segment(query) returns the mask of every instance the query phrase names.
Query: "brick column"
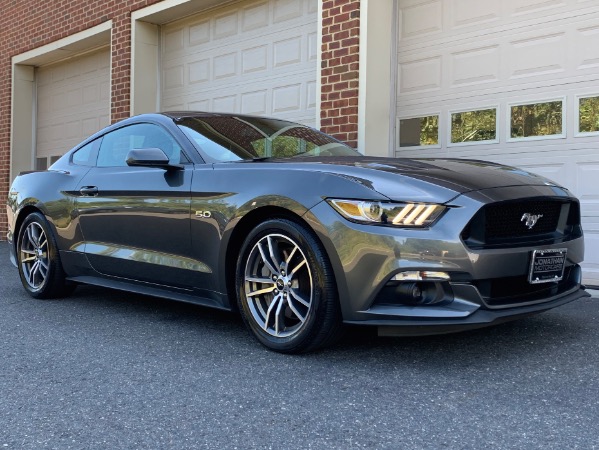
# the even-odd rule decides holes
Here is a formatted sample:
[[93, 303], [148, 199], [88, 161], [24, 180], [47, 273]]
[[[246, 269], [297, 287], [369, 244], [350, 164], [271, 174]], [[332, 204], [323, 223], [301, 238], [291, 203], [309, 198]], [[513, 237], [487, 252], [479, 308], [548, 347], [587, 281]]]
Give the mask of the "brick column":
[[112, 35], [112, 44], [111, 48], [112, 56], [112, 65], [111, 69], [112, 73], [111, 94], [111, 123], [115, 123], [130, 116], [131, 54], [131, 15], [128, 10], [113, 18]]
[[360, 0], [324, 0], [322, 6], [322, 50], [321, 93], [321, 130], [334, 136], [355, 148], [358, 142], [358, 97], [359, 73]]
[[5, 240], [8, 227], [6, 212], [7, 194], [9, 189], [10, 159], [10, 133], [11, 121], [10, 116], [11, 86], [10, 82], [12, 77], [10, 59], [8, 50], [9, 44], [8, 40], [4, 39], [0, 46], [0, 80], [0, 120], [0, 241]]

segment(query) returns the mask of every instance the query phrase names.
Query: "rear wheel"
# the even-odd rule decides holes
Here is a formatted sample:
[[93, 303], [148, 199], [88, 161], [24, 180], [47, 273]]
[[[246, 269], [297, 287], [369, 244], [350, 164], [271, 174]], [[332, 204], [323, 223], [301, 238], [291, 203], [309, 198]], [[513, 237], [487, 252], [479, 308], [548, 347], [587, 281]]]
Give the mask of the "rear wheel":
[[249, 234], [244, 243], [238, 260], [236, 282], [239, 308], [249, 329], [262, 344], [273, 350], [285, 353], [298, 353], [313, 350], [332, 342], [339, 334], [341, 327], [341, 319], [334, 276], [327, 257], [311, 230], [297, 223], [282, 219], [267, 221], [259, 225]]
[[36, 212], [27, 216], [20, 229], [17, 244], [17, 257], [19, 273], [23, 286], [32, 297], [40, 299], [62, 297], [72, 292], [74, 286], [69, 284], [65, 280], [65, 275], [61, 263], [55, 239], [48, 223], [42, 214]]

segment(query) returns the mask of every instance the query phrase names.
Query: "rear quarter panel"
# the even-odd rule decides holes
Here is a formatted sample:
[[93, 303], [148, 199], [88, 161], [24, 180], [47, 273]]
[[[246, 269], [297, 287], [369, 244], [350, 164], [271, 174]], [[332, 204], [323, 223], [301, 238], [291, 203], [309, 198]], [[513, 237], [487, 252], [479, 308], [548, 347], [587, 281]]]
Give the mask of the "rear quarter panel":
[[67, 250], [75, 243], [82, 240], [78, 226], [77, 217], [74, 216], [74, 209], [76, 198], [74, 190], [82, 176], [90, 169], [87, 168], [78, 168], [73, 171], [58, 171], [28, 172], [20, 174], [14, 181], [9, 191], [8, 200], [9, 237], [16, 243], [20, 225], [28, 214], [35, 210], [40, 211], [46, 218], [52, 228], [60, 250]]

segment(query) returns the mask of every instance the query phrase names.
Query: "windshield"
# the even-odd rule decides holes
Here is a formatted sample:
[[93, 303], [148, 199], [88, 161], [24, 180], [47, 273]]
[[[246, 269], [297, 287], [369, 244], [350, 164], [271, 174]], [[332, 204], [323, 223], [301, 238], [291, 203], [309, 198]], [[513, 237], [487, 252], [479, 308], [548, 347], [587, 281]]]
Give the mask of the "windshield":
[[229, 161], [248, 160], [266, 158], [285, 158], [297, 156], [356, 156], [360, 155], [357, 151], [337, 140], [312, 128], [296, 123], [281, 120], [253, 117], [215, 116], [191, 117], [182, 119], [177, 122], [180, 129], [202, 150], [211, 158], [217, 161]]

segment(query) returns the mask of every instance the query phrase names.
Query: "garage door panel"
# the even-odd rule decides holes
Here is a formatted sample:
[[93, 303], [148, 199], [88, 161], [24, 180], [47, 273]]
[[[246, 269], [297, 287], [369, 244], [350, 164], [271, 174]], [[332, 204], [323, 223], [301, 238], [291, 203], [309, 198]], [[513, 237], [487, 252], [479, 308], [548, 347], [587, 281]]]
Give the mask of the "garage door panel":
[[213, 99], [213, 111], [238, 111], [237, 105], [238, 103], [237, 96], [226, 96]]
[[[397, 57], [396, 157], [449, 157], [483, 159], [518, 167], [538, 173], [567, 187], [580, 199], [583, 229], [587, 240], [584, 278], [587, 283], [599, 285], [599, 133], [586, 136], [578, 132], [580, 97], [599, 95], [599, 3], [558, 0], [509, 0], [502, 2], [487, 0], [455, 0], [443, 3], [441, 8], [438, 1], [399, 0]], [[496, 109], [495, 139], [488, 138], [487, 142], [452, 142], [452, 113]], [[559, 128], [559, 116], [554, 117], [551, 128], [553, 136], [542, 136], [542, 126], [532, 132], [531, 125], [525, 139], [512, 137], [512, 127], [523, 127], [524, 121], [511, 123], [512, 106], [538, 103], [541, 109], [554, 102], [561, 102], [561, 111], [551, 107], [551, 111], [560, 111], [562, 124]], [[437, 136], [430, 136], [431, 123], [439, 128]], [[486, 124], [479, 135], [492, 136]], [[418, 127], [418, 118], [428, 127], [424, 132]], [[408, 147], [419, 142], [432, 144]], [[401, 129], [402, 118], [405, 126], [404, 135]]]
[[426, 1], [422, 0], [399, 0], [399, 17], [398, 36], [406, 46], [417, 45], [438, 45], [460, 39], [465, 35], [485, 35], [508, 30], [512, 32], [535, 27], [539, 24], [570, 17], [583, 16], [596, 5], [595, 0], [582, 1], [568, 0], [533, 0], [529, 1], [511, 0], [453, 0], [449, 1], [441, 0]]
[[591, 69], [599, 67], [599, 25], [592, 24], [592, 25], [585, 24], [584, 26], [577, 28], [575, 36], [575, 44], [577, 48], [584, 48], [585, 50], [583, 54], [578, 54], [576, 59], [577, 67], [580, 69]]
[[237, 61], [238, 55], [237, 53], [230, 53], [226, 54], [221, 54], [213, 58], [212, 63], [213, 68], [212, 75], [212, 79], [217, 80], [229, 77], [235, 76], [237, 73], [237, 69], [238, 65]]
[[213, 32], [212, 39], [215, 40], [222, 39], [227, 37], [236, 35], [239, 31], [238, 12], [233, 12], [215, 16], [213, 20]]
[[304, 1], [284, 0], [276, 0], [270, 4], [273, 10], [273, 23], [279, 23], [299, 18], [302, 16], [305, 7], [307, 7], [309, 3]]
[[[443, 95], [475, 95], [483, 91], [492, 90], [498, 93], [508, 90], [520, 90], [542, 86], [554, 86], [557, 81], [568, 82], [574, 77], [584, 77], [597, 80], [597, 68], [599, 64], [599, 7], [594, 7], [595, 11], [581, 16], [576, 16], [569, 21], [560, 21], [540, 24], [536, 27], [527, 27], [515, 30], [498, 28], [496, 32], [466, 33], [458, 40], [428, 40], [424, 38], [407, 42], [399, 40], [398, 65], [398, 91], [402, 99], [402, 105], [425, 101], [439, 86], [443, 88]], [[420, 92], [428, 92], [424, 98]], [[409, 80], [415, 81], [417, 85], [412, 85]]]
[[105, 49], [92, 53], [48, 66], [36, 69], [37, 94], [37, 114], [36, 157], [50, 160], [63, 154], [86, 137], [109, 124], [110, 98], [109, 86], [110, 74], [110, 52]]
[[[589, 203], [594, 202], [599, 203], [599, 191], [598, 187], [599, 173], [599, 160], [591, 161], [579, 162], [576, 166], [577, 195], [583, 200]], [[597, 208], [597, 212], [599, 213], [599, 208]]]
[[243, 2], [196, 16], [164, 27], [162, 64], [163, 80], [161, 110], [190, 109], [272, 115], [297, 120], [314, 125], [316, 115], [317, 7], [317, 0], [288, 1], [272, 0], [258, 2]]
[[[194, 70], [201, 66], [205, 69], [212, 68], [208, 72], [212, 76], [207, 81], [229, 74], [240, 74], [239, 72], [251, 73], [260, 70], [270, 73], [282, 69], [288, 72], [286, 65], [295, 65], [294, 69], [308, 68], [313, 69], [317, 56], [316, 33], [307, 33], [303, 36], [294, 36], [293, 34], [302, 30], [292, 30], [284, 34], [277, 35], [277, 39], [265, 44], [264, 41], [272, 37], [268, 35], [250, 40], [244, 39], [243, 43], [229, 46], [226, 50], [210, 47], [203, 49], [195, 49], [181, 55], [177, 58], [163, 58], [164, 64], [163, 73], [167, 74], [175, 67], [188, 67], [188, 73], [190, 65]], [[285, 34], [290, 37], [284, 38]], [[230, 49], [240, 49], [235, 51]]]
[[263, 2], [243, 8], [241, 22], [242, 31], [246, 32], [264, 27], [268, 25], [270, 13], [268, 0]]
[[556, 163], [552, 164], [518, 164], [518, 167], [537, 174], [545, 177], [550, 180], [562, 185], [566, 184], [571, 180], [567, 173], [568, 171], [564, 163]]
[[[592, 224], [587, 223], [584, 229], [585, 235], [585, 262], [583, 268], [584, 270], [583, 281], [594, 286], [599, 286], [599, 261], [595, 258], [589, 257], [589, 255], [596, 255], [599, 251], [599, 224], [597, 223]], [[586, 229], [592, 226], [592, 230]]]
[[441, 0], [437, 0], [426, 2], [418, 2], [414, 0], [405, 0], [400, 3], [400, 35], [402, 39], [417, 37], [437, 32], [443, 31], [443, 6]]
[[268, 101], [269, 93], [266, 89], [253, 92], [249, 92], [241, 94], [241, 104], [240, 109], [242, 113], [247, 114], [251, 114], [262, 115], [266, 114], [268, 109], [267, 106]]
[[453, 87], [468, 86], [498, 81], [501, 75], [500, 53], [500, 49], [499, 45], [494, 44], [486, 46], [479, 47], [453, 52], [449, 57], [449, 70], [451, 74], [450, 82]]
[[498, 21], [502, 15], [502, 3], [495, 0], [454, 0], [451, 4], [448, 13], [450, 26], [453, 28], [460, 28], [466, 26], [470, 26], [484, 24], [488, 26], [490, 22]]
[[430, 56], [432, 57], [405, 62], [400, 65], [399, 80], [399, 91], [404, 95], [410, 94], [414, 96], [419, 95], [425, 92], [435, 91], [440, 89], [442, 85], [442, 60], [441, 56]]
[[509, 69], [509, 79], [515, 79], [556, 73], [566, 71], [567, 65], [567, 43], [565, 31], [557, 33], [553, 32], [546, 34], [542, 31], [540, 35], [537, 32], [530, 35], [508, 43], [503, 51], [508, 53], [510, 57], [505, 59]]
[[259, 45], [259, 46], [242, 51], [242, 60], [241, 69], [243, 74], [246, 75], [258, 71], [263, 71], [267, 69], [268, 65], [268, 45]]

